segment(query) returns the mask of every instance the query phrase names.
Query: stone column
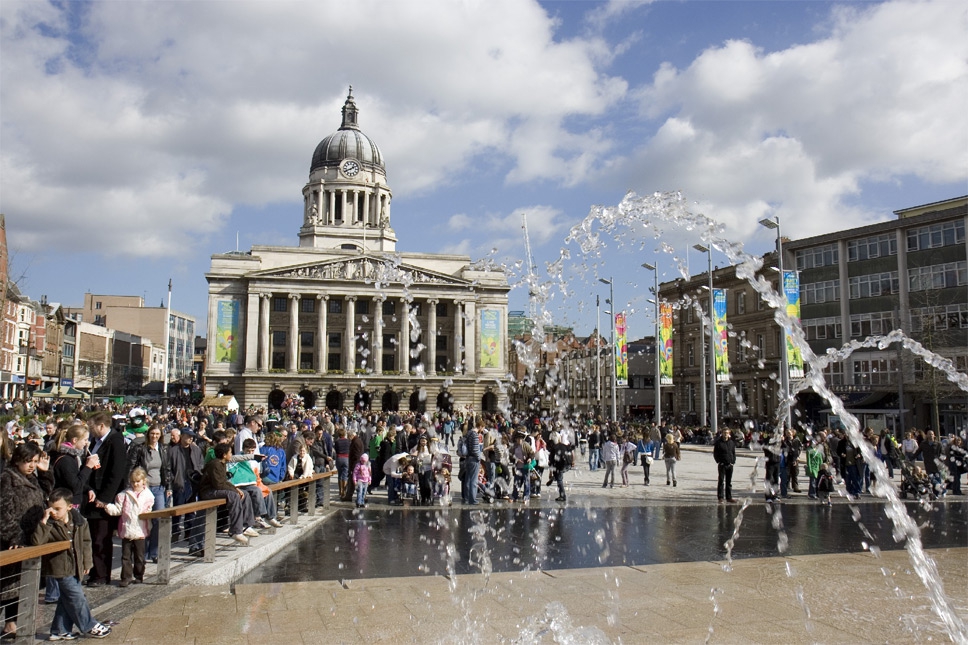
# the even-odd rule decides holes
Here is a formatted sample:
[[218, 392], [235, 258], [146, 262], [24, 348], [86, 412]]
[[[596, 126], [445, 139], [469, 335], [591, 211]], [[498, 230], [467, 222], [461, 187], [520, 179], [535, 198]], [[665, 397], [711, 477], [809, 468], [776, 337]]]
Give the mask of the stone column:
[[370, 193], [368, 190], [364, 192], [363, 213], [364, 223], [370, 223], [372, 219], [370, 211]]
[[316, 299], [318, 311], [317, 348], [317, 370], [320, 374], [324, 374], [327, 370], [328, 356], [328, 341], [327, 320], [329, 295], [317, 294]]
[[348, 213], [347, 190], [341, 190], [340, 193], [341, 204], [342, 214], [342, 222], [345, 224], [348, 220]]
[[297, 294], [289, 294], [290, 308], [290, 318], [288, 346], [288, 358], [287, 365], [289, 374], [297, 372], [299, 364], [299, 330], [298, 321], [300, 301], [300, 296]]
[[464, 327], [465, 355], [465, 374], [470, 375], [475, 375], [477, 370], [477, 355], [476, 351], [477, 333], [477, 327], [476, 304], [468, 301], [465, 305], [465, 323]]
[[374, 322], [373, 337], [373, 350], [371, 355], [373, 358], [373, 372], [378, 375], [382, 374], [383, 354], [383, 309], [384, 297], [376, 297], [373, 301], [375, 309], [373, 313]]
[[321, 187], [315, 194], [317, 210], [319, 218], [321, 222], [325, 222], [325, 204], [323, 203], [324, 197], [324, 192]]
[[270, 304], [271, 294], [263, 293], [260, 296], [259, 344], [259, 350], [260, 354], [259, 367], [259, 372], [267, 372], [269, 368], [270, 349], [269, 326]]
[[463, 318], [462, 307], [463, 303], [458, 300], [454, 300], [454, 327], [453, 352], [454, 372], [458, 374], [463, 373], [462, 355], [463, 333]]
[[428, 309], [429, 307], [427, 319], [427, 330], [426, 334], [428, 338], [426, 343], [427, 349], [426, 356], [429, 364], [425, 366], [425, 370], [428, 375], [436, 376], [436, 347], [437, 325], [436, 306], [439, 301], [436, 299], [431, 299], [427, 301]]
[[245, 372], [257, 371], [259, 330], [259, 294], [256, 292], [248, 292], [245, 323], [246, 327], [245, 340]]
[[329, 205], [325, 220], [329, 225], [333, 225], [335, 221], [335, 191], [331, 189], [327, 191], [328, 195], [328, 201]]
[[409, 304], [406, 299], [400, 299], [401, 309], [401, 341], [398, 347], [398, 362], [400, 374], [408, 374], [410, 369], [409, 361], [410, 339]]
[[343, 344], [346, 354], [344, 359], [345, 373], [351, 375], [355, 373], [356, 366], [355, 321], [355, 296], [346, 296], [346, 320], [345, 331], [346, 337]]

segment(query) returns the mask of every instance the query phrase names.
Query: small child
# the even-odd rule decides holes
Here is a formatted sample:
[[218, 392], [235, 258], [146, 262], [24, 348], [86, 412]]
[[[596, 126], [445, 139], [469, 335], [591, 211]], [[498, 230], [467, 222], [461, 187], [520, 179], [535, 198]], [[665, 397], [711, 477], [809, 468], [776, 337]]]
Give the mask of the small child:
[[72, 548], [42, 557], [42, 573], [56, 579], [61, 591], [50, 628], [50, 641], [77, 639], [72, 629], [76, 625], [88, 638], [104, 638], [111, 633], [111, 628], [93, 619], [80, 579], [89, 572], [93, 564], [91, 537], [86, 520], [72, 505], [73, 492], [65, 488], [56, 488], [48, 495], [48, 506], [42, 519], [31, 537], [32, 544], [39, 545], [70, 540]]
[[364, 453], [360, 457], [359, 461], [353, 472], [353, 480], [356, 491], [356, 508], [366, 508], [365, 499], [368, 487], [372, 479], [368, 453]]
[[289, 461], [287, 469], [289, 479], [296, 479], [310, 477], [314, 474], [313, 460], [308, 453], [307, 445], [300, 441], [298, 445], [298, 450]]
[[154, 496], [148, 486], [148, 475], [144, 468], [134, 468], [129, 477], [130, 488], [118, 494], [114, 502], [106, 504], [97, 501], [97, 506], [104, 509], [110, 516], [120, 516], [117, 533], [122, 542], [122, 563], [120, 587], [127, 587], [133, 581], [143, 583], [145, 568], [145, 551], [146, 539], [150, 532], [150, 521], [140, 519], [140, 515], [153, 510]]
[[246, 494], [255, 517], [257, 528], [266, 529], [271, 527], [279, 528], [283, 525], [277, 519], [278, 511], [275, 499], [268, 488], [264, 486], [260, 478], [261, 468], [260, 462], [264, 457], [257, 453], [257, 442], [253, 439], [247, 438], [242, 443], [243, 454], [233, 456], [233, 462], [227, 468], [231, 484]]
[[832, 506], [830, 496], [833, 490], [833, 480], [828, 470], [828, 466], [825, 463], [820, 466], [817, 482], [817, 496], [821, 505]]
[[417, 484], [418, 480], [413, 464], [408, 464], [402, 475], [402, 480], [404, 491], [404, 496], [416, 499]]

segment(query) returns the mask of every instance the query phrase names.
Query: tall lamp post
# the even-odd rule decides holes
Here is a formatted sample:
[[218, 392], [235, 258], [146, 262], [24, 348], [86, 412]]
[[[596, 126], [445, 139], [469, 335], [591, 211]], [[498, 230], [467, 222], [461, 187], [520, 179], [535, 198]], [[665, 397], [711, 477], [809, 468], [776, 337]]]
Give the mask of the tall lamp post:
[[660, 313], [657, 266], [653, 264], [643, 263], [641, 266], [653, 272], [654, 276], [655, 330], [654, 329], [656, 353], [655, 354], [655, 417], [656, 427], [661, 427], [661, 370], [660, 359], [663, 349], [660, 337]]
[[613, 277], [608, 279], [599, 278], [600, 283], [609, 284], [610, 294], [608, 302], [611, 309], [607, 312], [610, 316], [611, 320], [611, 335], [610, 342], [611, 346], [610, 355], [612, 357], [610, 370], [611, 390], [611, 410], [613, 423], [617, 421], [616, 406], [616, 386], [615, 363], [616, 359], [615, 348], [615, 310], [613, 284]]
[[711, 249], [700, 244], [696, 244], [692, 248], [707, 254], [708, 266], [708, 283], [709, 297], [707, 313], [710, 321], [709, 330], [710, 334], [709, 341], [709, 357], [710, 399], [711, 412], [710, 417], [710, 425], [712, 436], [718, 436], [718, 408], [716, 374], [716, 353], [715, 349], [716, 335], [714, 320], [714, 304], [713, 281], [711, 254]]
[[[781, 367], [781, 390], [783, 398], [781, 405], [780, 424], [782, 430], [788, 426], [790, 419], [790, 410], [791, 402], [790, 397], [789, 370], [786, 343], [786, 325], [782, 325], [781, 330], [781, 345], [780, 349]], [[783, 266], [783, 256], [780, 224], [778, 215], [774, 215], [773, 219], [765, 218], [758, 223], [771, 230], [776, 230], [776, 239], [777, 261], [779, 276], [779, 292], [783, 305], [785, 314], [787, 302], [785, 287], [785, 278]]]

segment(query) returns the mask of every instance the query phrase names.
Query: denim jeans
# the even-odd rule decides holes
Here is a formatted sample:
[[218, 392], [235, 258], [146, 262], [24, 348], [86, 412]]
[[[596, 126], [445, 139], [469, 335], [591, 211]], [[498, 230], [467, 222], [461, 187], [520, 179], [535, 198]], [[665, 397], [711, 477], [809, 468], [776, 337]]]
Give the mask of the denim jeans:
[[516, 465], [515, 470], [513, 499], [518, 500], [519, 490], [525, 501], [529, 501], [531, 492], [530, 479], [530, 470], [527, 465]]
[[472, 504], [477, 504], [477, 489], [480, 467], [480, 460], [469, 458], [465, 460], [465, 477], [462, 483], [462, 499], [465, 503]]
[[597, 470], [598, 466], [599, 460], [600, 449], [596, 448], [589, 449], [589, 469], [592, 471]]
[[[158, 556], [159, 520], [151, 520], [151, 532], [148, 538], [146, 553], [146, 559], [157, 559]], [[150, 492], [154, 495], [153, 511], [165, 509], [166, 505], [166, 498], [164, 486], [149, 486]]]
[[368, 486], [366, 482], [356, 482], [356, 505], [361, 508], [365, 503], [365, 498]]
[[44, 602], [47, 604], [53, 604], [58, 601], [60, 592], [59, 593], [58, 579], [51, 576], [45, 576], [45, 589]]
[[[177, 516], [173, 518], [172, 527], [174, 533], [184, 531], [186, 540], [189, 542], [189, 548], [202, 548], [204, 541], [204, 526], [203, 522], [199, 521], [198, 513], [189, 513], [182, 516]], [[173, 503], [175, 506], [197, 501], [195, 493], [190, 482], [186, 482], [184, 488], [173, 491]]]
[[88, 603], [79, 579], [72, 576], [71, 577], [56, 578], [60, 589], [60, 595], [50, 628], [51, 634], [64, 634], [72, 632], [75, 625], [84, 634], [94, 628], [97, 623], [92, 617]]

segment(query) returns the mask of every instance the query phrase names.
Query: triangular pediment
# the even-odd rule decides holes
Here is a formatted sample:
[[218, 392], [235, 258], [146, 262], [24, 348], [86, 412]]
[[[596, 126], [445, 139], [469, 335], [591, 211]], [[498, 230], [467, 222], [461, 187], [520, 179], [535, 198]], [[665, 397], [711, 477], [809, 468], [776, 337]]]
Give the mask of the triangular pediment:
[[360, 256], [349, 259], [342, 258], [329, 261], [308, 263], [253, 272], [248, 274], [247, 278], [275, 278], [311, 280], [354, 281], [368, 283], [397, 284], [406, 284], [469, 285], [469, 281], [418, 267], [371, 256]]

